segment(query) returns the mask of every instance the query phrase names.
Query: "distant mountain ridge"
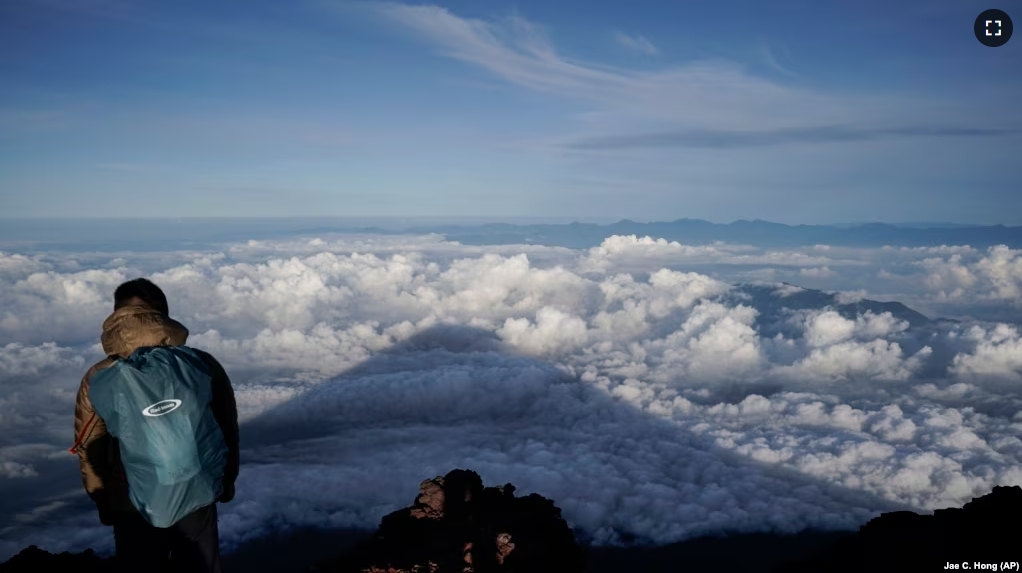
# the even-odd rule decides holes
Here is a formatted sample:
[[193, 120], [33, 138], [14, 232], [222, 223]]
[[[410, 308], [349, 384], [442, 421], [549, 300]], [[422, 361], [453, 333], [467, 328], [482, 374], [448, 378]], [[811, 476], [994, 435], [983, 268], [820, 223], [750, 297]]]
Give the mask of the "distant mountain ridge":
[[606, 238], [613, 235], [649, 236], [687, 244], [707, 244], [715, 242], [737, 243], [773, 247], [796, 247], [820, 244], [857, 247], [966, 245], [982, 248], [1003, 244], [1015, 248], [1022, 247], [1022, 226], [1008, 227], [1003, 225], [979, 226], [937, 223], [924, 228], [925, 223], [898, 224], [872, 223], [853, 225], [790, 225], [760, 220], [740, 220], [726, 224], [714, 223], [700, 219], [679, 219], [674, 221], [642, 223], [623, 219], [615, 223], [604, 225], [588, 223], [518, 225], [509, 223], [493, 223], [473, 226], [455, 225], [428, 225], [411, 227], [395, 231], [376, 227], [338, 228], [321, 227], [310, 231], [337, 232], [442, 234], [449, 240], [472, 245], [515, 244], [533, 244], [574, 248], [589, 248], [597, 246]]
[[762, 336], [769, 338], [781, 332], [791, 336], [800, 336], [797, 332], [786, 331], [785, 327], [791, 328], [788, 322], [791, 311], [815, 311], [830, 309], [836, 311], [846, 319], [855, 320], [861, 315], [872, 313], [878, 315], [889, 312], [896, 320], [908, 322], [909, 327], [918, 328], [930, 326], [936, 321], [898, 301], [880, 301], [864, 298], [858, 300], [842, 302], [838, 293], [802, 287], [788, 283], [779, 284], [789, 290], [781, 291], [776, 284], [737, 284], [725, 298], [732, 304], [746, 303], [757, 310], [756, 326]]
[[1022, 249], [1022, 226], [954, 224], [945, 222], [921, 223], [873, 223], [826, 225], [790, 225], [760, 220], [740, 220], [725, 224], [686, 218], [671, 221], [642, 223], [626, 219], [606, 224], [574, 222], [529, 223], [525, 222], [481, 223], [432, 221], [426, 218], [377, 220], [331, 217], [304, 218], [247, 218], [33, 219], [0, 219], [0, 249], [34, 252], [52, 248], [75, 249], [122, 250], [127, 242], [135, 248], [162, 251], [194, 248], [206, 242], [229, 242], [255, 240], [272, 240], [323, 234], [438, 234], [466, 245], [528, 244], [574, 248], [592, 248], [614, 235], [648, 236], [693, 245], [725, 242], [777, 248], [810, 246], [820, 244], [851, 247], [968, 245], [980, 249], [998, 245]]

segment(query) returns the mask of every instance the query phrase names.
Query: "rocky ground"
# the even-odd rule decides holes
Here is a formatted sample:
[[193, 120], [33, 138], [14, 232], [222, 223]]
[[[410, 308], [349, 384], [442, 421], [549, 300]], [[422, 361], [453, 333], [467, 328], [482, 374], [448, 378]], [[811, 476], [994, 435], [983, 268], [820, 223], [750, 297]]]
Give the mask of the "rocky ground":
[[[973, 500], [962, 507], [938, 510], [932, 515], [921, 515], [907, 511], [887, 513], [864, 524], [855, 536], [838, 541], [827, 551], [811, 559], [775, 568], [776, 573], [838, 573], [866, 571], [884, 572], [888, 571], [1003, 570], [1019, 571], [1019, 564], [1022, 560], [1022, 487], [995, 487], [991, 493]], [[1004, 568], [1004, 564], [1014, 564], [1013, 568]]]
[[420, 484], [420, 492], [413, 505], [384, 517], [376, 534], [368, 541], [347, 552], [338, 560], [312, 568], [309, 572], [424, 573], [486, 573], [490, 572], [581, 573], [585, 570], [585, 555], [558, 509], [552, 501], [535, 494], [516, 498], [513, 484], [485, 488], [479, 475], [468, 470], [454, 470], [444, 476], [424, 481]]
[[[554, 502], [535, 494], [516, 498], [512, 484], [486, 488], [476, 472], [456, 469], [446, 475], [423, 481], [414, 504], [384, 517], [376, 533], [355, 531], [301, 531], [257, 542], [225, 556], [225, 571], [271, 573], [474, 573], [533, 572], [582, 573], [690, 571], [788, 573], [825, 573], [946, 570], [947, 564], [969, 564], [959, 570], [977, 570], [976, 564], [1002, 566], [1022, 561], [1022, 523], [1022, 487], [1000, 487], [960, 508], [938, 510], [932, 515], [898, 512], [884, 514], [862, 526], [858, 532], [806, 532], [791, 536], [757, 534], [698, 539], [663, 547], [585, 547], [578, 543]], [[32, 546], [0, 566], [0, 573], [50, 572], [99, 573], [111, 571], [111, 562], [90, 552], [54, 555]]]

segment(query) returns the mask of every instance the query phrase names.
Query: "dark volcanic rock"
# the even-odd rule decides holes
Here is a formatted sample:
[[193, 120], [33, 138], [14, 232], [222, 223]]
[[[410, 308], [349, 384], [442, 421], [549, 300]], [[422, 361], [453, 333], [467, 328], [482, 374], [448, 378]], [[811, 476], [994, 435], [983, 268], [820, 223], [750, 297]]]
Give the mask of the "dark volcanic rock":
[[773, 569], [777, 573], [826, 573], [902, 571], [944, 571], [947, 564], [958, 565], [957, 570], [1002, 570], [1002, 563], [1016, 563], [1014, 570], [1018, 570], [1017, 562], [1022, 561], [1022, 526], [1017, 518], [1022, 512], [1022, 486], [994, 487], [990, 494], [974, 499], [962, 507], [934, 511], [934, 515], [921, 515], [906, 511], [886, 513], [864, 525], [854, 537], [839, 541], [827, 552], [812, 560], [784, 565]]
[[[456, 469], [445, 476], [423, 481], [414, 505], [384, 517], [375, 535], [331, 532], [317, 533], [317, 543], [304, 545], [299, 538], [282, 537], [274, 543], [262, 538], [254, 543], [279, 556], [275, 564], [264, 553], [242, 560], [225, 555], [225, 570], [254, 573], [299, 571], [316, 558], [302, 559], [310, 547], [328, 554], [353, 546], [337, 559], [308, 570], [317, 572], [368, 573], [523, 573], [593, 573], [702, 571], [756, 573], [820, 573], [945, 571], [949, 562], [960, 571], [1004, 570], [1002, 563], [1022, 562], [1022, 525], [1016, 519], [1022, 512], [1022, 487], [1001, 487], [958, 508], [939, 510], [930, 516], [906, 512], [887, 513], [863, 525], [858, 532], [805, 532], [795, 535], [748, 534], [692, 540], [661, 547], [598, 547], [582, 550], [553, 502], [537, 495], [515, 498], [513, 485], [484, 488], [478, 473]], [[0, 566], [0, 573], [40, 572], [112, 573], [112, 562], [91, 552], [51, 554], [32, 545]], [[809, 556], [828, 546], [824, 552], [802, 561], [789, 561]]]
[[98, 557], [91, 549], [75, 554], [68, 553], [52, 554], [33, 545], [23, 550], [9, 560], [0, 565], [0, 573], [34, 573], [41, 572], [110, 573], [114, 571], [112, 560]]
[[421, 482], [419, 495], [413, 505], [385, 516], [376, 534], [367, 542], [341, 556], [338, 561], [309, 569], [316, 572], [403, 573], [433, 573], [544, 572], [571, 573], [584, 571], [584, 553], [557, 507], [551, 501], [536, 494], [515, 498], [513, 485], [484, 488], [479, 474], [465, 470], [455, 470], [443, 476]]

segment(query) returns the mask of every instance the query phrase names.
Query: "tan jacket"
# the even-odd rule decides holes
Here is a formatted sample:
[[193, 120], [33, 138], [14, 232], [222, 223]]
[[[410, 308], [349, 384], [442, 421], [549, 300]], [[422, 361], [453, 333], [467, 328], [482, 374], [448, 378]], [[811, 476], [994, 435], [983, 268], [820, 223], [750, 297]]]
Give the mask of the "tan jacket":
[[[97, 505], [103, 523], [113, 514], [134, 511], [127, 494], [127, 485], [116, 440], [108, 433], [104, 422], [93, 409], [89, 396], [90, 379], [94, 373], [113, 364], [117, 357], [128, 358], [138, 347], [185, 345], [189, 332], [185, 327], [168, 316], [148, 306], [139, 304], [125, 306], [117, 310], [104, 321], [101, 339], [103, 348], [108, 357], [91, 367], [82, 379], [77, 396], [75, 415], [75, 443], [70, 450], [79, 456], [81, 474], [85, 490]], [[229, 453], [224, 479], [225, 491], [233, 488], [239, 469], [239, 435], [235, 397], [229, 378], [221, 365], [208, 353], [198, 351], [212, 371], [212, 411], [226, 439]]]

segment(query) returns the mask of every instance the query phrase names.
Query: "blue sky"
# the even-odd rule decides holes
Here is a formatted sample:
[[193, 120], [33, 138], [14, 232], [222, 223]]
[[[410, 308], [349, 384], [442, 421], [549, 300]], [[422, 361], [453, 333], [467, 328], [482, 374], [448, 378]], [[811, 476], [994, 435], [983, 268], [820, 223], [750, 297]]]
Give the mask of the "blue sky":
[[596, 217], [659, 220], [694, 217], [718, 221], [758, 218], [790, 223], [939, 220], [1022, 225], [1022, 191], [1017, 157], [1022, 156], [1022, 40], [992, 50], [972, 36], [972, 22], [988, 3], [973, 1], [838, 2], [462, 1], [433, 4], [327, 1], [165, 2], [106, 0], [25, 0], [0, 2], [0, 216], [59, 217], [86, 216]]

